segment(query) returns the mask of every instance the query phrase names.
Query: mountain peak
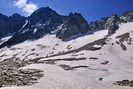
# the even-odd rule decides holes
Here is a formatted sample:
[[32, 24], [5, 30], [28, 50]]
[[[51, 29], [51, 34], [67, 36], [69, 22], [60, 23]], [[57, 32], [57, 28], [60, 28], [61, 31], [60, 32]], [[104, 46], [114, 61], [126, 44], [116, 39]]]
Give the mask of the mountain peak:
[[21, 17], [21, 15], [17, 13], [12, 14], [10, 17], [12, 17], [16, 18]]
[[40, 21], [40, 20], [44, 22], [50, 18], [52, 17], [59, 16], [56, 12], [56, 11], [53, 10], [49, 7], [42, 7], [36, 10], [36, 11], [32, 13], [30, 17], [29, 17], [32, 23], [33, 24], [37, 24], [35, 23]]
[[1, 13], [0, 14], [0, 18], [3, 19], [8, 19], [8, 16], [4, 15]]
[[42, 13], [54, 12], [54, 10], [53, 10], [49, 7], [42, 7], [38, 9], [34, 12], [33, 13], [33, 14]]

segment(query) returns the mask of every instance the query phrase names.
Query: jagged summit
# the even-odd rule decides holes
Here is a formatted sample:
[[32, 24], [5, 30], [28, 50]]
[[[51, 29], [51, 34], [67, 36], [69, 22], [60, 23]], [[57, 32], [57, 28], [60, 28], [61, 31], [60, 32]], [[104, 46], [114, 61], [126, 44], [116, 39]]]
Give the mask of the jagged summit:
[[17, 13], [12, 14], [10, 17], [14, 17], [18, 18], [22, 16], [21, 15]]
[[55, 12], [53, 13], [57, 14], [54, 10], [49, 7], [42, 7], [38, 9], [31, 14], [31, 17], [33, 15], [42, 13], [43, 14], [49, 14]]
[[36, 10], [36, 11], [31, 14], [31, 16], [29, 16], [29, 20], [30, 19], [32, 24], [34, 24], [38, 22], [42, 22], [42, 23], [48, 20], [48, 19], [56, 17], [58, 20], [59, 18], [58, 17], [61, 15], [58, 15], [55, 11], [48, 7], [43, 7]]

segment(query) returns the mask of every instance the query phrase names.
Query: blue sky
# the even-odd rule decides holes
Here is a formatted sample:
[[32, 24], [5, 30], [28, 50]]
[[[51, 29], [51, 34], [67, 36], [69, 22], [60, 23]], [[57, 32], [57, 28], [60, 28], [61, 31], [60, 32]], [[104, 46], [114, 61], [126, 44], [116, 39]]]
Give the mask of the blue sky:
[[57, 11], [59, 13], [64, 15], [68, 15], [71, 12], [78, 12], [82, 13], [83, 16], [89, 21], [98, 19], [105, 16], [109, 16], [113, 13], [117, 13], [119, 14], [125, 11], [132, 10], [133, 10], [133, 0], [0, 0], [0, 13], [3, 13], [7, 15], [10, 15], [14, 13], [20, 13], [22, 15], [28, 15], [32, 13], [35, 10], [40, 7], [44, 7], [49, 6], [53, 9]]

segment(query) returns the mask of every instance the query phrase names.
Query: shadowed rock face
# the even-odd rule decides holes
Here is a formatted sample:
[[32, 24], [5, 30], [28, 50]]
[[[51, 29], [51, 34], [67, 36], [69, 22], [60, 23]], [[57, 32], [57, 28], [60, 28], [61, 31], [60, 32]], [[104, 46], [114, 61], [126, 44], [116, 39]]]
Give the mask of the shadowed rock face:
[[18, 14], [14, 14], [11, 16], [10, 17], [0, 14], [0, 37], [2, 37], [10, 33], [12, 33], [16, 32], [22, 27], [24, 23], [26, 18]]
[[20, 29], [22, 29], [20, 28], [24, 25], [26, 18], [27, 17], [24, 17], [16, 13], [14, 14], [13, 15], [9, 17], [10, 29], [10, 31], [11, 33], [16, 32]]
[[61, 23], [61, 15], [60, 15], [50, 8], [48, 7], [43, 7], [39, 9], [34, 12], [33, 13], [28, 19], [30, 19], [31, 25], [34, 25], [38, 23], [43, 24], [49, 25], [50, 23], [52, 25], [53, 23], [53, 25]]
[[9, 28], [9, 20], [7, 16], [0, 14], [0, 37], [5, 35], [10, 31]]
[[92, 31], [96, 31], [105, 29], [105, 25], [107, 20], [109, 17], [105, 17], [100, 20], [97, 20], [89, 23], [90, 28]]
[[56, 34], [57, 37], [63, 40], [65, 40], [73, 36], [73, 35], [80, 34], [78, 33], [84, 34], [90, 31], [90, 30], [89, 26], [87, 22], [83, 17], [82, 15], [78, 13], [73, 13], [75, 14], [71, 13], [69, 16], [64, 18], [63, 24], [62, 24], [57, 28], [58, 30]]
[[[57, 37], [63, 40], [65, 39], [69, 39], [68, 38], [79, 33], [82, 33], [83, 34], [88, 32], [89, 30], [89, 26], [87, 22], [83, 17], [81, 14], [77, 13], [73, 14], [72, 12], [69, 16], [62, 16], [56, 13], [55, 11], [48, 7], [44, 8], [41, 8], [36, 11], [29, 17], [31, 25], [34, 25], [35, 28], [39, 28], [38, 29], [39, 32], [43, 30], [43, 32], [48, 33], [50, 33], [52, 31], [57, 30], [57, 32], [55, 32]], [[43, 26], [39, 27], [41, 26], [37, 26], [37, 24], [43, 24]], [[39, 29], [40, 29], [42, 30], [39, 31]]]

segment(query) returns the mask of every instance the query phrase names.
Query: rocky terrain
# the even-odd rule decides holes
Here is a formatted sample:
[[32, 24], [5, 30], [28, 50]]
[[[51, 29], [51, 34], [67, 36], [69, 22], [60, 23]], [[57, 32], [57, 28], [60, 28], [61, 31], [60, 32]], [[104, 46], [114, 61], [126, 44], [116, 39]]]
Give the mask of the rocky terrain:
[[18, 59], [14, 57], [15, 58], [9, 59], [11, 58], [7, 59], [4, 59], [4, 60], [0, 62], [0, 77], [1, 75], [0, 80], [0, 87], [4, 87], [16, 85], [16, 86], [20, 86], [31, 85], [38, 82], [37, 81], [37, 80], [42, 77], [43, 77], [43, 73], [41, 72], [44, 72], [38, 69], [20, 69], [25, 66], [33, 63], [33, 60], [32, 62], [28, 61], [23, 61]]
[[[0, 41], [0, 85], [1, 89], [132, 89], [132, 85], [133, 85], [132, 81], [133, 73], [132, 69], [133, 67], [133, 58], [132, 54], [133, 50], [133, 16], [131, 11], [124, 13], [121, 17], [120, 15], [117, 23], [119, 27], [114, 34], [108, 36], [108, 31], [105, 27], [106, 22], [109, 17], [102, 18], [101, 20], [95, 21], [88, 23], [83, 17], [80, 13], [71, 13], [67, 16], [60, 15], [49, 7], [44, 7], [46, 8], [41, 8], [37, 10], [32, 14], [28, 17], [24, 17], [17, 14], [15, 14], [12, 16], [8, 17], [1, 14], [0, 17], [0, 33], [2, 33]], [[9, 26], [1, 25], [9, 22]], [[11, 23], [9, 20], [12, 20]], [[10, 27], [12, 24], [12, 28]]]

